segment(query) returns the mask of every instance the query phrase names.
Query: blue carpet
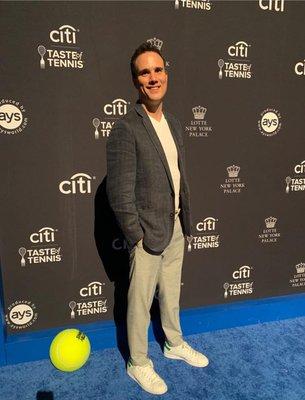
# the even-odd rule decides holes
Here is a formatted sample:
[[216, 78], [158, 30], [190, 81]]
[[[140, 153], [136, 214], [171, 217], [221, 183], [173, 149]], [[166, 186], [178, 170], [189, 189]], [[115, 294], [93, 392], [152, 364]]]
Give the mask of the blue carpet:
[[[178, 400], [202, 399], [215, 400], [305, 400], [305, 317], [210, 332], [186, 337], [187, 341], [195, 348], [205, 353], [210, 359], [210, 364], [206, 369], [194, 368], [181, 361], [169, 360], [163, 357], [160, 347], [156, 342], [150, 343], [150, 354], [157, 370], [166, 381], [170, 390], [160, 398]], [[87, 364], [80, 370], [73, 373], [64, 373], [57, 370], [46, 360], [20, 364], [0, 368], [0, 400], [17, 400], [51, 399], [51, 391], [55, 400], [128, 400], [151, 399], [157, 397], [144, 392], [125, 374], [125, 363], [117, 349], [105, 349], [107, 350], [93, 352]], [[41, 395], [36, 397], [40, 390]]]

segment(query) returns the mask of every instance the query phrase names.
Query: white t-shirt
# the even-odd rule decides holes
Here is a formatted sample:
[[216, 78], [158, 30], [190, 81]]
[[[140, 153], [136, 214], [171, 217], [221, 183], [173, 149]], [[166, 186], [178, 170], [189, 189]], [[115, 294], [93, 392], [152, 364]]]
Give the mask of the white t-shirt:
[[148, 115], [156, 132], [164, 150], [170, 170], [174, 186], [175, 196], [175, 210], [176, 212], [179, 208], [180, 180], [180, 173], [178, 165], [178, 155], [176, 145], [173, 138], [169, 127], [167, 121], [162, 112], [162, 116], [160, 122]]

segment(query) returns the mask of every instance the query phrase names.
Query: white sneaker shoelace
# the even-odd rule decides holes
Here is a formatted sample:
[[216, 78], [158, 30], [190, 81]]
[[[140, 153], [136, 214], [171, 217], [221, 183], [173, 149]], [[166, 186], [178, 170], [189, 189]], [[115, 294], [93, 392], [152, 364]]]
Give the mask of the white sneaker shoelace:
[[129, 376], [133, 379], [145, 390], [150, 393], [155, 394], [164, 394], [167, 390], [167, 385], [159, 375], [155, 372], [153, 364], [151, 360], [148, 365], [140, 366], [132, 366], [130, 362], [128, 365], [127, 372]]
[[182, 348], [186, 350], [189, 354], [191, 357], [195, 357], [197, 358], [201, 356], [201, 354], [195, 350], [189, 345], [187, 344], [189, 343], [183, 342], [181, 346], [182, 346]]
[[171, 347], [168, 342], [165, 342], [164, 349], [164, 353], [165, 357], [173, 359], [181, 359], [185, 361], [191, 365], [197, 367], [204, 367], [208, 365], [209, 361], [207, 357], [203, 354], [192, 348], [187, 342], [183, 341], [180, 345]]
[[141, 367], [137, 370], [140, 371], [142, 376], [144, 377], [152, 383], [156, 383], [160, 382], [160, 378], [155, 371], [152, 365], [148, 364], [147, 366]]

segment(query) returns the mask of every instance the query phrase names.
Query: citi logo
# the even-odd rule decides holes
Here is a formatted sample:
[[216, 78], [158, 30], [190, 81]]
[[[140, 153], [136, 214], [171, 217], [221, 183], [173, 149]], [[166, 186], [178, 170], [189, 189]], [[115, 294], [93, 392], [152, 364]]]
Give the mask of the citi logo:
[[250, 272], [252, 268], [248, 266], [243, 266], [238, 269], [239, 270], [234, 271], [232, 275], [234, 279], [246, 279], [250, 278]]
[[112, 243], [112, 249], [118, 251], [126, 249], [127, 247], [126, 241], [120, 238], [115, 238]]
[[249, 45], [245, 42], [244, 41], [241, 41], [237, 42], [233, 45], [228, 47], [228, 54], [233, 57], [238, 57], [247, 58], [248, 56], [248, 50], [251, 45]]
[[30, 234], [30, 241], [33, 243], [50, 243], [55, 241], [55, 232], [58, 231], [54, 229], [49, 227], [42, 227], [38, 232]]
[[125, 115], [127, 112], [127, 108], [128, 102], [123, 99], [114, 99], [113, 102], [104, 106], [104, 112], [106, 115], [121, 116]]
[[87, 286], [80, 289], [80, 294], [82, 297], [86, 297], [101, 296], [102, 294], [102, 286], [105, 285], [100, 282], [96, 281], [97, 282], [92, 282], [87, 285]]
[[54, 30], [50, 32], [50, 37], [51, 41], [57, 43], [76, 44], [76, 32], [80, 31], [78, 30], [77, 30], [73, 27], [69, 25], [62, 25], [58, 30]]
[[95, 177], [95, 176], [92, 177], [87, 174], [83, 173], [76, 173], [68, 180], [62, 181], [59, 185], [59, 189], [61, 193], [66, 194], [74, 194], [78, 193], [85, 194], [90, 194], [91, 192], [91, 181], [96, 178]]
[[264, 10], [275, 11], [280, 12], [278, 11], [283, 12], [284, 10], [284, 4], [285, 0], [259, 0], [259, 7]]
[[305, 173], [305, 160], [300, 163], [301, 164], [296, 165], [294, 169], [295, 173], [300, 174], [301, 174]]
[[216, 222], [219, 220], [212, 217], [207, 217], [202, 221], [197, 224], [196, 227], [198, 231], [215, 231], [216, 227]]
[[295, 73], [300, 76], [303, 75], [305, 75], [305, 60], [302, 61], [295, 64]]

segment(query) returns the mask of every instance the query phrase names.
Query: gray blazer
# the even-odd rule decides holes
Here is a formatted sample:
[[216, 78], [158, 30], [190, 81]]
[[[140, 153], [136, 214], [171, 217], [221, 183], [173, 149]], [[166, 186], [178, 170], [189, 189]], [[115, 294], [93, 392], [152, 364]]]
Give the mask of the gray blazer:
[[[107, 141], [107, 178], [106, 189], [109, 203], [130, 249], [134, 246], [136, 242], [143, 238], [143, 248], [153, 254], [160, 254], [170, 242], [173, 233], [174, 221], [174, 187], [168, 163], [163, 148], [147, 114], [141, 105], [137, 103], [134, 108], [115, 124]], [[185, 169], [185, 159], [182, 130], [180, 123], [176, 118], [165, 111], [164, 113], [177, 147], [178, 157], [178, 163], [180, 171], [180, 218], [184, 235], [191, 236], [190, 198]]]

